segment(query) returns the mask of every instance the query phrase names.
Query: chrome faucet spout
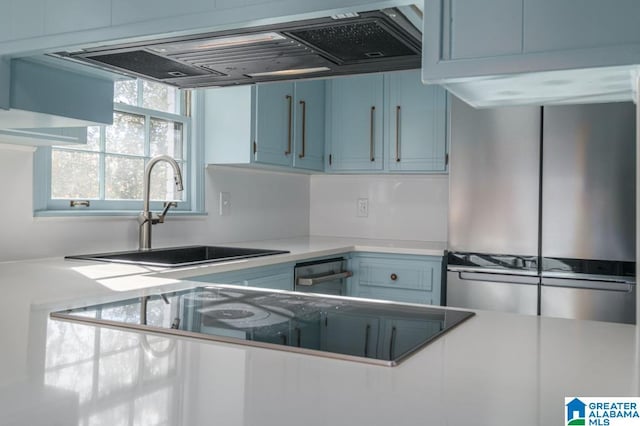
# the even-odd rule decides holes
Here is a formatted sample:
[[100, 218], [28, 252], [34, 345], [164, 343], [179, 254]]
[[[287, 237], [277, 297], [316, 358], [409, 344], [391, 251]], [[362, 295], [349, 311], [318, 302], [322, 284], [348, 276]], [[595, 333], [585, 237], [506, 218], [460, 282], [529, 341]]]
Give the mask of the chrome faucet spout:
[[171, 157], [167, 155], [160, 155], [151, 159], [145, 167], [143, 183], [143, 210], [138, 217], [139, 227], [139, 250], [151, 250], [151, 226], [155, 224], [164, 222], [164, 217], [171, 206], [176, 204], [167, 203], [161, 215], [154, 215], [150, 210], [150, 178], [153, 167], [159, 162], [163, 161], [168, 163], [173, 167], [175, 186], [178, 191], [183, 191], [183, 181], [181, 171], [177, 162]]

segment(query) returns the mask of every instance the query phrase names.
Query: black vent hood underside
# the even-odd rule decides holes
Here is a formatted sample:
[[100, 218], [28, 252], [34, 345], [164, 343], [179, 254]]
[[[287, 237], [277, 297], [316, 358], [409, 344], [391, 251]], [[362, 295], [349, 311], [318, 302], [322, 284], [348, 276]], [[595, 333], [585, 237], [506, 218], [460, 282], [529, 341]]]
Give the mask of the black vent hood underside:
[[183, 88], [235, 85], [300, 78], [310, 78], [419, 68], [421, 64], [420, 32], [396, 9], [387, 9], [379, 11], [367, 12], [340, 19], [330, 17], [236, 30], [219, 32], [83, 50], [79, 52], [60, 52], [56, 55], [134, 76], [146, 78]]

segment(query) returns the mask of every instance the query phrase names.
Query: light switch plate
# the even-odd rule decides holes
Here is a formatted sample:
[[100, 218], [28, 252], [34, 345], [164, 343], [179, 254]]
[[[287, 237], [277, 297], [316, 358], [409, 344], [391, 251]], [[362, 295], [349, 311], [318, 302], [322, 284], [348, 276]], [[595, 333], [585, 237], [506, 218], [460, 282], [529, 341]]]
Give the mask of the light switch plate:
[[222, 216], [229, 216], [231, 213], [231, 193], [229, 192], [220, 192], [219, 197], [219, 215]]
[[368, 217], [368, 199], [366, 198], [359, 198], [357, 201], [357, 217]]

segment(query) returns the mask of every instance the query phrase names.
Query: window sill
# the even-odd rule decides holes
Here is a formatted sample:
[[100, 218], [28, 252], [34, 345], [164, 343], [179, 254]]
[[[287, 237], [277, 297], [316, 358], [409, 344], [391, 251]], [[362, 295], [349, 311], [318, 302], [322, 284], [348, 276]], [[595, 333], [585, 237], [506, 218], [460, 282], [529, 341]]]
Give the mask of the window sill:
[[[91, 210], [80, 209], [76, 210], [40, 210], [32, 212], [34, 217], [52, 218], [91, 217], [100, 217], [113, 218], [117, 217], [130, 218], [135, 218], [140, 214], [140, 210], [133, 211], [131, 210]], [[169, 211], [167, 215], [169, 217], [183, 218], [192, 217], [201, 217], [209, 215], [204, 211]]]

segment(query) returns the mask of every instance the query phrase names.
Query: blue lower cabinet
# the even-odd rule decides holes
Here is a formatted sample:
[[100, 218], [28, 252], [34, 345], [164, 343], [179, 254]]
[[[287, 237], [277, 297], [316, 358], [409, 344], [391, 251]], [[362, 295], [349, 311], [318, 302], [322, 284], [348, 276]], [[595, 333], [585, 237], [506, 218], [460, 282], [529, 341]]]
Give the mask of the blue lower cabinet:
[[351, 315], [347, 313], [328, 312], [324, 312], [321, 320], [320, 335], [320, 339], [321, 349], [325, 351], [334, 352], [363, 357], [375, 357], [377, 353], [380, 328], [380, 320], [376, 317], [364, 317], [360, 315]]
[[358, 254], [353, 255], [350, 261], [350, 268], [354, 274], [351, 280], [351, 296], [358, 297], [389, 300], [398, 302], [440, 305], [441, 299], [442, 257], [410, 255], [396, 255], [369, 253]]
[[436, 320], [429, 322], [404, 319], [386, 319], [381, 332], [380, 343], [378, 350], [382, 357], [388, 357], [388, 359], [394, 359], [400, 356], [414, 348], [415, 342], [424, 340], [424, 336], [430, 336], [443, 329], [443, 325], [442, 321]]
[[211, 274], [189, 278], [194, 281], [217, 284], [246, 285], [245, 286], [273, 289], [293, 291], [294, 287], [293, 274], [294, 264], [268, 266], [230, 272]]

